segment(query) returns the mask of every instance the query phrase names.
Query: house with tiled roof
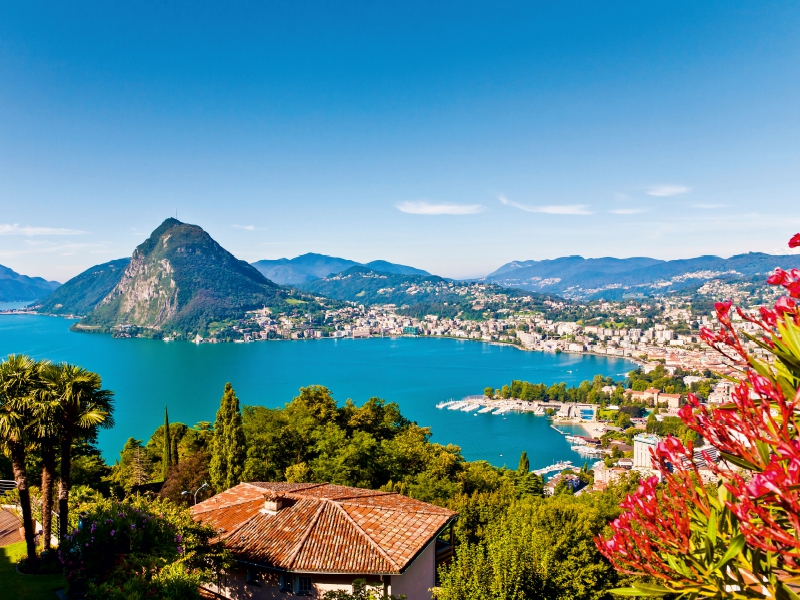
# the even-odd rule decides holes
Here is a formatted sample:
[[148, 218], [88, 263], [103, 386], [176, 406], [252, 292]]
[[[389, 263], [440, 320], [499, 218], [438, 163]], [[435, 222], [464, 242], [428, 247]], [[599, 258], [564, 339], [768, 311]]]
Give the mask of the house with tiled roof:
[[237, 561], [237, 567], [226, 573], [220, 582], [208, 590], [226, 598], [271, 599], [300, 594], [319, 598], [329, 590], [351, 590], [354, 579], [366, 579], [368, 583], [380, 583], [387, 594], [404, 595], [410, 600], [431, 599], [430, 589], [435, 586], [437, 567], [452, 558], [454, 512], [395, 493], [326, 484], [251, 482], [238, 485], [194, 506], [192, 510], [194, 519], [213, 527]]

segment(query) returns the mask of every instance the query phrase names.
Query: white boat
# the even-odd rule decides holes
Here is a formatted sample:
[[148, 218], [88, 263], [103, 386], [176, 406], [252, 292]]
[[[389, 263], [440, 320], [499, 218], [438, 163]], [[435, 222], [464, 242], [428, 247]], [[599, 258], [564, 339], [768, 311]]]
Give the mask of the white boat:
[[460, 409], [464, 412], [469, 412], [477, 408], [477, 405], [473, 404], [468, 404]]
[[459, 401], [452, 404], [447, 407], [448, 410], [460, 410], [466, 403], [462, 401]]
[[572, 450], [577, 452], [583, 455], [592, 456], [603, 456], [606, 454], [604, 450], [597, 448], [586, 446], [576, 446], [571, 447]]
[[481, 414], [493, 411], [494, 409], [494, 407], [488, 406], [483, 408], [482, 408], [477, 412]]

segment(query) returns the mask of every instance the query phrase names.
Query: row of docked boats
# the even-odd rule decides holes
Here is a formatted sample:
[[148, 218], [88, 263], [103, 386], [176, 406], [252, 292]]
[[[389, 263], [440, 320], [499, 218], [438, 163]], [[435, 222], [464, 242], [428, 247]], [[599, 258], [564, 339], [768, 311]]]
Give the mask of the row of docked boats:
[[513, 407], [501, 406], [486, 406], [481, 402], [469, 399], [465, 400], [450, 400], [438, 403], [436, 407], [440, 409], [455, 410], [466, 412], [475, 412], [475, 414], [481, 414], [490, 413], [494, 415], [502, 415], [514, 409]]

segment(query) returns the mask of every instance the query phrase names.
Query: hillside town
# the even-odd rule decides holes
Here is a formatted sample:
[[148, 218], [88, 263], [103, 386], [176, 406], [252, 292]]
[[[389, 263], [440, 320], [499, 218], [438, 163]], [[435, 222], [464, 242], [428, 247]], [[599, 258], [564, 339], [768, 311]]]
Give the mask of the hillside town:
[[[535, 311], [517, 311], [512, 304], [484, 312], [481, 320], [430, 314], [420, 318], [405, 316], [397, 306], [391, 304], [367, 306], [350, 303], [338, 308], [329, 308], [321, 315], [275, 315], [267, 308], [252, 312], [224, 332], [207, 337], [195, 336], [195, 343], [213, 343], [221, 341], [249, 342], [258, 340], [393, 337], [408, 336], [452, 338], [515, 346], [523, 350], [559, 353], [591, 354], [621, 357], [646, 365], [664, 364], [669, 370], [729, 372], [729, 368], [717, 353], [709, 349], [700, 338], [701, 328], [713, 328], [717, 325], [714, 310], [695, 309], [690, 298], [677, 297], [642, 301], [613, 302], [603, 301], [580, 305], [580, 318], [573, 320], [576, 305], [558, 300], [545, 300], [547, 314]], [[737, 317], [740, 329], [746, 333], [754, 333], [756, 326]], [[747, 342], [748, 349], [759, 357], [764, 353], [754, 342]], [[496, 298], [474, 302], [474, 308], [480, 310]], [[568, 314], [568, 318], [558, 319], [561, 313]]]

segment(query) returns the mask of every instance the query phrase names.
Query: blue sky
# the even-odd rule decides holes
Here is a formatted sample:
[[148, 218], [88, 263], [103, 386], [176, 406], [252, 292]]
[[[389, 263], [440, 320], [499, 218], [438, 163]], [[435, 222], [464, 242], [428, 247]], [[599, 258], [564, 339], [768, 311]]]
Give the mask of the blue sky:
[[3, 3], [0, 19], [0, 263], [18, 271], [64, 281], [89, 266], [128, 254], [168, 215], [202, 226], [238, 257], [249, 261], [318, 252], [364, 261], [385, 258], [456, 278], [484, 274], [511, 260], [552, 258], [565, 255], [675, 258], [751, 251], [784, 252], [789, 236], [800, 230], [800, 4], [793, 2], [382, 2], [216, 3], [163, 1], [155, 3]]

